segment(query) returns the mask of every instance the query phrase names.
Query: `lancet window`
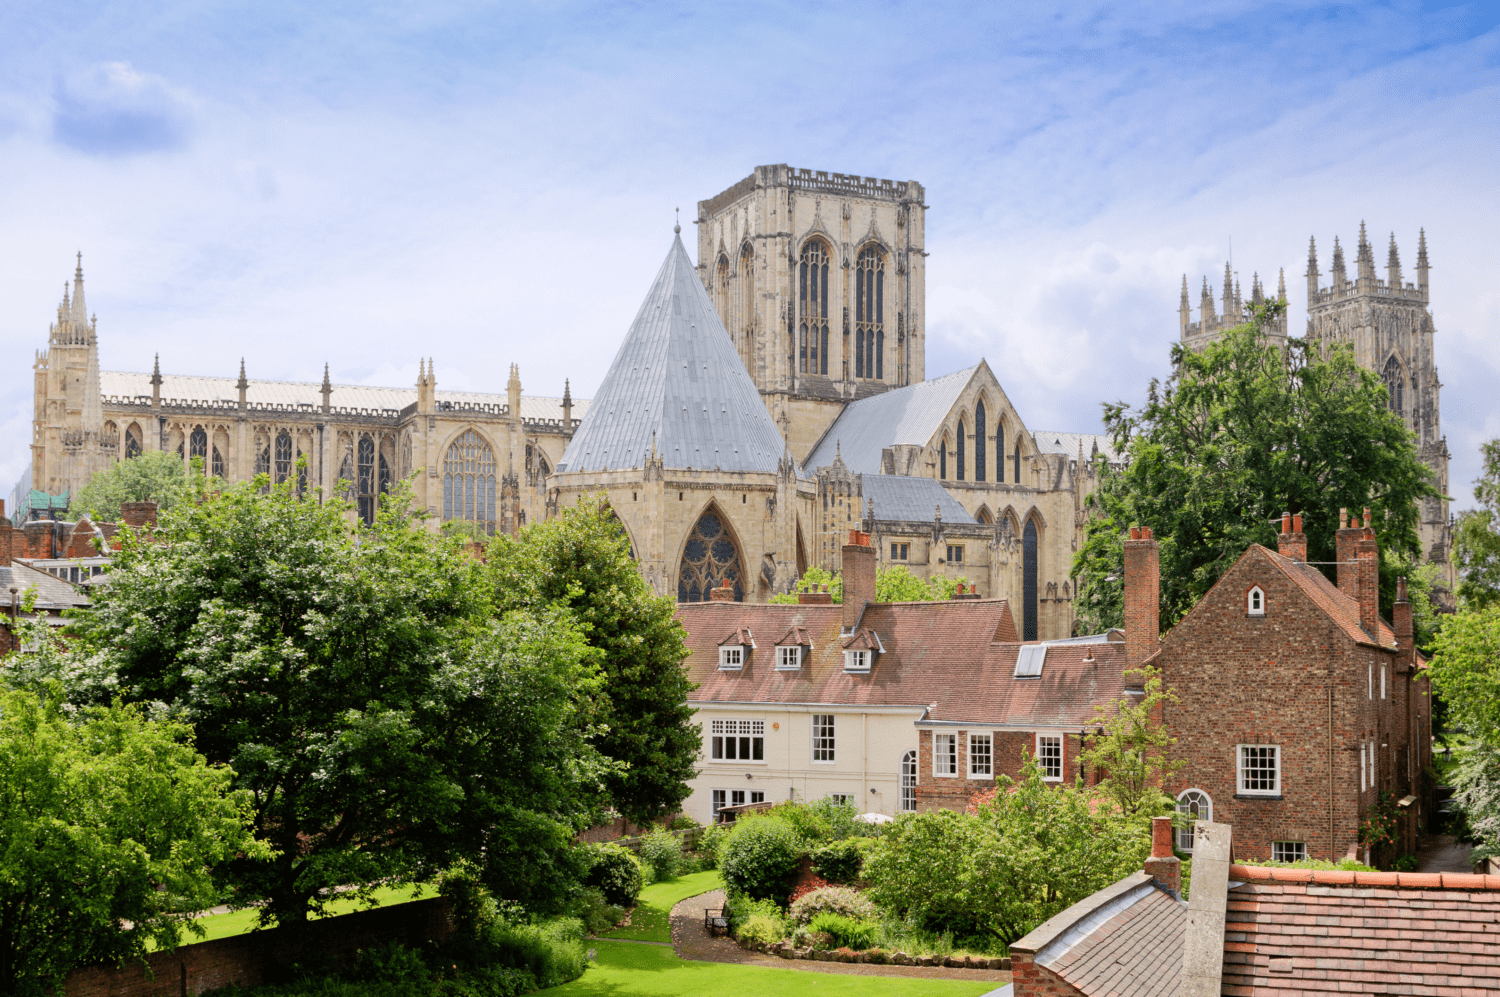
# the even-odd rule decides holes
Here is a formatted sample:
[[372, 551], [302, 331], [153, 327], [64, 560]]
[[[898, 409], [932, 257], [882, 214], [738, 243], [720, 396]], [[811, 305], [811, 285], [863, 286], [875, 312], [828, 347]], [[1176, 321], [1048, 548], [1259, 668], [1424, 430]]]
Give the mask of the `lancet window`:
[[1004, 483], [1006, 475], [1006, 464], [1005, 433], [1003, 421], [996, 424], [996, 443], [995, 450], [997, 461], [997, 482]]
[[189, 439], [189, 450], [188, 455], [190, 459], [195, 457], [206, 460], [208, 453], [208, 437], [203, 427], [198, 427], [192, 430]]
[[125, 442], [125, 455], [126, 459], [135, 457], [143, 452], [142, 432], [138, 424], [133, 423], [126, 429]]
[[743, 574], [739, 552], [718, 514], [710, 509], [701, 515], [686, 543], [679, 571], [678, 602], [692, 602], [707, 601], [711, 590], [720, 586], [727, 580], [735, 593], [735, 601], [744, 601]]
[[958, 425], [956, 444], [956, 480], [965, 480], [965, 464], [966, 430], [964, 422], [961, 418]]
[[211, 453], [211, 463], [210, 472], [213, 476], [221, 478], [226, 477], [224, 461], [218, 446], [213, 446]]
[[986, 413], [983, 401], [976, 401], [975, 413], [975, 435], [974, 480], [980, 482], [986, 481]]
[[294, 459], [292, 438], [288, 431], [283, 430], [278, 433], [275, 443], [274, 481], [279, 484], [285, 482], [291, 477]]
[[825, 243], [814, 238], [803, 247], [799, 265], [799, 310], [800, 314], [798, 368], [801, 373], [827, 374], [828, 332], [828, 276], [830, 255]]
[[360, 436], [357, 447], [357, 507], [360, 518], [367, 524], [373, 524], [377, 505], [376, 449], [375, 442], [369, 434]]
[[1014, 482], [1019, 484], [1021, 481], [1021, 441], [1017, 439], [1014, 449], [1013, 463], [1014, 467]]
[[444, 493], [443, 519], [472, 522], [488, 536], [496, 531], [496, 463], [491, 445], [474, 430], [467, 430], [450, 445], [444, 463]]
[[753, 370], [755, 311], [755, 261], [753, 247], [748, 242], [741, 248], [737, 278], [735, 282], [738, 297], [733, 319], [739, 332], [739, 346], [742, 359], [748, 370]]
[[1034, 518], [1028, 518], [1023, 531], [1022, 543], [1023, 553], [1023, 641], [1038, 640], [1038, 532]]
[[1388, 359], [1383, 369], [1382, 378], [1385, 383], [1389, 393], [1389, 407], [1399, 415], [1404, 415], [1404, 401], [1403, 394], [1404, 380], [1400, 363], [1394, 355]]
[[947, 480], [947, 461], [948, 451], [947, 442], [945, 438], [940, 444], [939, 453], [939, 476], [940, 480]]
[[883, 311], [885, 254], [879, 247], [869, 246], [858, 253], [856, 269], [855, 377], [882, 379], [884, 344]]

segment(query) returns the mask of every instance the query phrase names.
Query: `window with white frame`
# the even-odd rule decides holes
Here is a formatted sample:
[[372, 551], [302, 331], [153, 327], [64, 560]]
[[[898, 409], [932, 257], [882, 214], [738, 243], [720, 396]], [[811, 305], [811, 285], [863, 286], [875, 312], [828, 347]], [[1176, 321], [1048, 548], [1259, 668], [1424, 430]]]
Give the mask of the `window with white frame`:
[[710, 720], [710, 756], [713, 761], [764, 761], [764, 738], [765, 722], [761, 720], [729, 720]]
[[901, 757], [900, 776], [900, 811], [905, 812], [914, 812], [916, 808], [916, 794], [918, 767], [916, 751], [908, 751]]
[[749, 791], [749, 803], [753, 804], [765, 802], [765, 795], [764, 791]]
[[777, 670], [795, 670], [800, 669], [802, 654], [802, 646], [778, 646], [777, 651]]
[[969, 778], [993, 778], [993, 736], [989, 734], [970, 733], [968, 738]]
[[1062, 780], [1063, 769], [1062, 736], [1048, 735], [1037, 735], [1037, 758], [1044, 780], [1053, 781], [1058, 781]]
[[742, 790], [731, 791], [730, 798], [730, 806], [743, 806], [746, 802], [746, 791]]
[[836, 805], [853, 805], [854, 799], [853, 794], [831, 793], [830, 798]]
[[934, 775], [939, 776], [957, 776], [958, 772], [957, 763], [957, 734], [934, 734]]
[[1367, 698], [1373, 701], [1373, 662], [1367, 662]]
[[866, 649], [863, 650], [845, 650], [845, 672], [869, 672], [871, 665], [871, 652]]
[[814, 762], [832, 763], [836, 760], [835, 751], [835, 716], [831, 714], [812, 714], [812, 758]]
[[1367, 787], [1367, 768], [1366, 747], [1366, 743], [1361, 743], [1359, 751], [1360, 777], [1360, 791], [1363, 792]]
[[718, 823], [721, 809], [727, 805], [727, 790], [715, 789], [711, 791], [711, 823]]
[[744, 650], [744, 645], [729, 645], [720, 647], [719, 662], [719, 670], [739, 670], [743, 668]]
[[1279, 795], [1281, 790], [1279, 746], [1271, 745], [1238, 745], [1238, 793], [1242, 795]]
[[1263, 591], [1260, 587], [1256, 586], [1251, 588], [1247, 594], [1247, 614], [1254, 616], [1265, 615], [1265, 597]]
[[1272, 845], [1272, 861], [1291, 863], [1301, 861], [1307, 858], [1305, 842], [1283, 841], [1274, 841]]
[[1177, 808], [1180, 813], [1187, 815], [1188, 823], [1177, 831], [1177, 841], [1179, 850], [1190, 853], [1194, 850], [1195, 821], [1212, 821], [1212, 802], [1207, 793], [1199, 789], [1189, 789], [1180, 794], [1177, 801]]

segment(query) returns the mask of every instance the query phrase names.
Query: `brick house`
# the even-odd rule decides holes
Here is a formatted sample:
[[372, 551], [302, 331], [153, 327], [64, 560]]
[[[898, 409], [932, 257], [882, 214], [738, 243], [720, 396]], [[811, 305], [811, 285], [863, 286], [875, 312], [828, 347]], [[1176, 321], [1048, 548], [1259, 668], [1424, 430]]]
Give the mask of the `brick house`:
[[[1411, 607], [1401, 582], [1389, 624], [1378, 615], [1378, 549], [1373, 529], [1345, 519], [1337, 534], [1337, 583], [1308, 563], [1300, 516], [1285, 517], [1276, 552], [1253, 544], [1166, 636], [1157, 641], [1159, 546], [1149, 529], [1133, 530], [1125, 545], [1126, 646], [1132, 660], [1154, 665], [1181, 701], [1164, 708], [1165, 725], [1176, 739], [1175, 756], [1185, 763], [1170, 788], [1183, 810], [1233, 827], [1240, 856], [1259, 859], [1342, 858], [1355, 853], [1361, 822], [1384, 790], [1398, 799], [1398, 852], [1414, 852], [1421, 811], [1420, 774], [1430, 760], [1430, 707], [1414, 644]], [[1185, 831], [1177, 845], [1191, 852], [1193, 835]]]
[[683, 811], [700, 820], [715, 820], [722, 807], [832, 796], [852, 801], [862, 812], [894, 813], [966, 805], [974, 792], [995, 787], [998, 774], [1017, 775], [1024, 751], [1040, 757], [1049, 776], [1060, 783], [1076, 775], [1078, 731], [1098, 720], [1095, 705], [1108, 706], [1123, 696], [1124, 640], [1120, 632], [1066, 641], [1020, 643], [1008, 601], [964, 595], [945, 602], [874, 603], [876, 556], [867, 534], [852, 530], [852, 543], [843, 548], [844, 603], [835, 605], [826, 593], [804, 593], [796, 605], [739, 603], [721, 596], [677, 609], [688, 635], [690, 677], [699, 686], [690, 699], [705, 736], [700, 768]]

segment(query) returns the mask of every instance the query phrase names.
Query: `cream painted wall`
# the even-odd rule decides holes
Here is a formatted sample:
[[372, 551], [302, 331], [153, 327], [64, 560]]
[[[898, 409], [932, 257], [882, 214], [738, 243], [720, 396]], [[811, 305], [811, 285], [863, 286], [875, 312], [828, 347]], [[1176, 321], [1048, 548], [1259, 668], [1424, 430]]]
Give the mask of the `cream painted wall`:
[[[695, 721], [702, 725], [704, 738], [699, 757], [699, 774], [688, 782], [693, 792], [684, 805], [685, 813], [704, 824], [711, 820], [713, 789], [744, 791], [764, 791], [767, 802], [783, 802], [791, 798], [810, 800], [838, 793], [852, 795], [860, 811], [896, 815], [900, 804], [900, 764], [903, 753], [918, 750], [918, 737], [914, 724], [924, 713], [923, 706], [856, 709], [838, 706], [791, 704], [751, 704], [741, 708], [719, 703], [691, 703], [696, 708]], [[710, 757], [710, 721], [718, 719], [765, 721], [765, 760], [760, 763], [740, 761], [714, 762]], [[835, 761], [831, 763], [812, 762], [812, 715], [829, 712], [835, 715]]]

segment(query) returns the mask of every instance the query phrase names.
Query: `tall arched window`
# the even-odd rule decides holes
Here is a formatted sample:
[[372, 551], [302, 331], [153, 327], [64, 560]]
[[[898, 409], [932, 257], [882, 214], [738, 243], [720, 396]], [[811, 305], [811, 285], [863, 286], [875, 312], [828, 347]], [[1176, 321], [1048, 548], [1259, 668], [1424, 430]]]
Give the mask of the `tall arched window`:
[[947, 480], [947, 455], [948, 451], [946, 438], [940, 443], [939, 456], [939, 476], [940, 480]]
[[998, 483], [1004, 483], [1006, 476], [1006, 464], [1005, 433], [1003, 421], [997, 421], [996, 432], [996, 442], [995, 449], [997, 461], [997, 474], [996, 479]]
[[714, 303], [727, 329], [731, 330], [733, 336], [729, 309], [730, 305], [730, 271], [729, 260], [726, 254], [720, 253], [716, 265], [714, 285]]
[[861, 250], [857, 256], [856, 270], [855, 377], [883, 379], [883, 298], [885, 253], [880, 247], [871, 245]]
[[1028, 518], [1023, 531], [1023, 641], [1038, 640], [1038, 532], [1034, 518]]
[[900, 808], [901, 812], [914, 812], [916, 808], [917, 762], [917, 752], [908, 750], [901, 758]]
[[294, 459], [294, 453], [291, 435], [287, 430], [282, 430], [277, 435], [275, 441], [274, 477], [275, 483], [279, 484], [288, 480], [292, 474]]
[[223, 478], [226, 476], [224, 462], [218, 446], [214, 446], [212, 449], [211, 469], [210, 473], [216, 477]]
[[1019, 437], [1014, 445], [1013, 468], [1013, 481], [1018, 484], [1021, 483], [1021, 443]]
[[189, 459], [194, 457], [207, 458], [208, 437], [204, 429], [200, 426], [193, 429], [190, 435], [188, 454]]
[[960, 481], [965, 480], [965, 452], [966, 430], [964, 422], [960, 419], [958, 427], [955, 449], [956, 479]]
[[692, 602], [707, 601], [710, 591], [728, 580], [733, 589], [735, 601], [744, 601], [743, 576], [739, 554], [718, 513], [710, 509], [701, 515], [685, 545], [679, 572], [678, 602]]
[[141, 429], [137, 423], [132, 423], [127, 428], [125, 438], [125, 458], [133, 458], [143, 452], [143, 438]]
[[975, 437], [976, 441], [974, 462], [975, 468], [974, 480], [980, 482], [986, 481], [986, 413], [983, 401], [979, 399], [976, 403], [975, 412]]
[[1208, 794], [1200, 789], [1189, 789], [1180, 794], [1177, 801], [1178, 812], [1188, 815], [1190, 819], [1186, 826], [1177, 832], [1179, 850], [1191, 853], [1194, 847], [1194, 821], [1212, 821], [1212, 802]]
[[[376, 493], [377, 482], [376, 475], [376, 443], [370, 435], [365, 434], [360, 437], [357, 448], [356, 490], [358, 512], [361, 519], [368, 525], [373, 525], [377, 506]], [[278, 438], [278, 452], [281, 443]]]
[[496, 527], [495, 476], [496, 464], [491, 446], [474, 430], [467, 430], [451, 444], [444, 462], [444, 496], [443, 519], [472, 521], [487, 534], [494, 534]]
[[271, 470], [271, 455], [270, 442], [263, 436], [257, 436], [257, 444], [255, 470], [256, 475], [264, 474], [269, 475]]
[[828, 317], [828, 278], [830, 254], [825, 243], [814, 238], [803, 246], [799, 264], [799, 341], [798, 368], [803, 373], [827, 374]]
[[753, 247], [747, 241], [742, 247], [739, 257], [736, 284], [738, 301], [736, 305], [733, 329], [737, 329], [741, 357], [747, 369], [753, 372], [754, 350], [754, 335], [756, 312], [755, 283], [755, 261]]
[[1404, 401], [1403, 394], [1404, 380], [1400, 363], [1394, 355], [1387, 360], [1383, 370], [1382, 378], [1389, 392], [1389, 407], [1399, 415], [1404, 415]]

